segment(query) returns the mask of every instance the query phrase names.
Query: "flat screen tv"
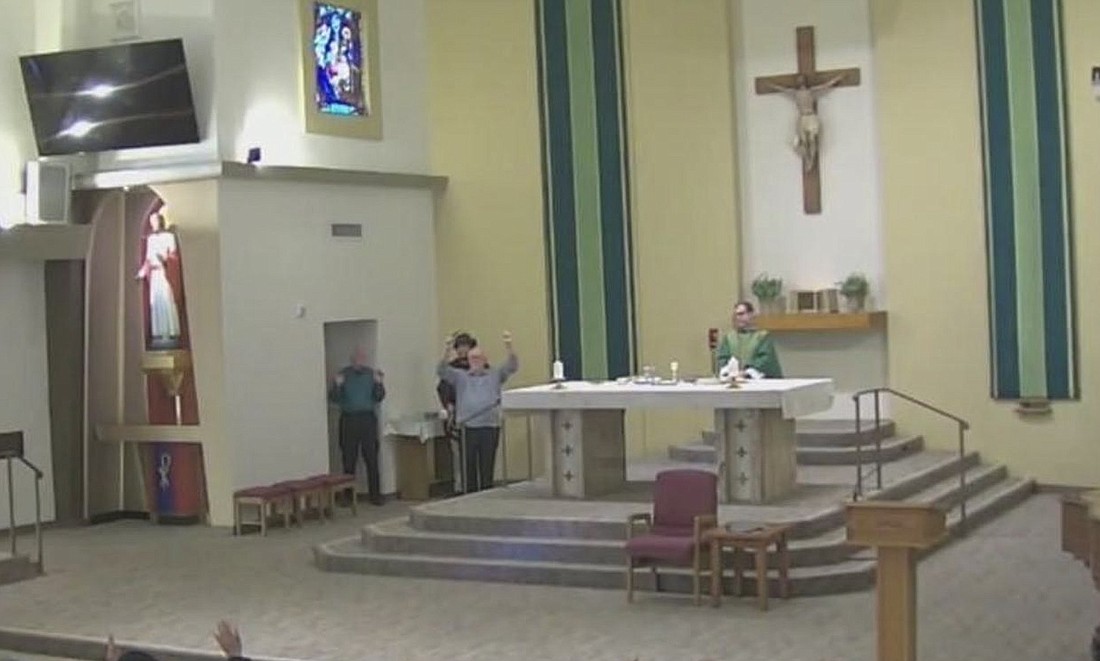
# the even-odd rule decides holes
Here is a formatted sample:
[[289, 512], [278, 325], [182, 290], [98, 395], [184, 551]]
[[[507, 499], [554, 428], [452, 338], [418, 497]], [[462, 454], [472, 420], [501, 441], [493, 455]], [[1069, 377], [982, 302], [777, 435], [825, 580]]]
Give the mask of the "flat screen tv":
[[38, 150], [44, 156], [199, 142], [199, 134], [182, 40], [168, 40], [135, 43], [99, 48], [23, 56], [20, 63]]

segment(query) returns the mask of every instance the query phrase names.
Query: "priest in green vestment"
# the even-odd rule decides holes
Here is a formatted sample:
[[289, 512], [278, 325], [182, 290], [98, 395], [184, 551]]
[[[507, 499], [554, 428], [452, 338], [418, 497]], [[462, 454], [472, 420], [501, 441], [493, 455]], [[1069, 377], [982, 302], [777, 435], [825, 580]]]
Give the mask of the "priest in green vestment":
[[740, 375], [759, 378], [782, 378], [782, 372], [776, 350], [772, 339], [766, 330], [755, 329], [753, 323], [755, 316], [754, 306], [749, 301], [742, 301], [737, 303], [734, 309], [733, 320], [734, 329], [723, 337], [716, 351], [716, 374], [729, 362], [730, 357], [737, 358]]

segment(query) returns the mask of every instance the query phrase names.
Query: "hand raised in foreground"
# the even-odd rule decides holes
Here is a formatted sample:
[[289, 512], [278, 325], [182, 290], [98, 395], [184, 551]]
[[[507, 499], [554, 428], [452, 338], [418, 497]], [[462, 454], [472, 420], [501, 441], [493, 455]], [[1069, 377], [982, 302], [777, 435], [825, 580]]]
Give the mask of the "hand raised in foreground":
[[243, 647], [240, 635], [236, 627], [224, 620], [218, 622], [216, 629], [213, 634], [216, 641], [223, 652], [228, 658], [241, 657]]
[[118, 649], [113, 638], [113, 634], [109, 634], [108, 636], [105, 655], [104, 657], [105, 661], [118, 661], [121, 655], [121, 650]]

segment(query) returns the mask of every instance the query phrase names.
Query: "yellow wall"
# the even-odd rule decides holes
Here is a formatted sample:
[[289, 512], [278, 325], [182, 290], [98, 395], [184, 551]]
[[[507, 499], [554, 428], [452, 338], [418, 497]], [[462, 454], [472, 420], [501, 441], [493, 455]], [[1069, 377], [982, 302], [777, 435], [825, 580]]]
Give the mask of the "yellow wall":
[[[726, 329], [739, 288], [740, 260], [737, 238], [736, 177], [729, 8], [726, 0], [627, 0], [624, 4], [625, 58], [637, 307], [639, 362], [666, 371], [671, 360], [679, 361], [683, 373], [709, 373], [709, 355], [706, 344], [707, 328]], [[638, 416], [627, 438], [633, 454], [659, 454], [667, 445], [680, 443], [713, 426], [712, 413], [693, 414], [657, 412]]]
[[[535, 18], [533, 0], [429, 0], [426, 4], [429, 52], [429, 108], [432, 172], [450, 177], [447, 190], [437, 202], [436, 227], [440, 337], [459, 329], [474, 333], [492, 358], [502, 358], [500, 331], [512, 330], [521, 367], [511, 384], [521, 385], [544, 381], [549, 375], [547, 288], [544, 253]], [[518, 440], [509, 424], [509, 467], [525, 471], [526, 456]]]
[[[438, 206], [438, 249], [442, 330], [471, 329], [495, 352], [497, 331], [507, 326], [516, 332], [522, 367], [515, 383], [544, 382], [549, 370], [547, 295], [541, 183], [535, 7], [533, 0], [428, 0], [432, 171], [452, 178]], [[706, 328], [728, 326], [729, 309], [738, 289], [734, 156], [728, 11], [726, 0], [629, 0], [624, 5], [628, 123], [640, 360], [666, 369], [670, 360], [678, 360], [684, 373], [707, 370]], [[653, 415], [633, 418], [629, 435], [631, 454], [658, 452], [713, 423], [707, 416]]]
[[[1023, 420], [1010, 402], [993, 402], [989, 393], [990, 365], [987, 308], [980, 124], [973, 3], [956, 0], [872, 0], [883, 167], [886, 270], [890, 294], [889, 365], [891, 384], [969, 419], [974, 424], [968, 443], [988, 460], [1007, 463], [1011, 471], [1049, 483], [1087, 485], [1100, 484], [1100, 377], [1100, 344], [1091, 330], [1100, 325], [1100, 308], [1095, 297], [1078, 296], [1079, 358], [1082, 400], [1055, 404], [1053, 417]], [[1066, 49], [1076, 251], [1076, 275], [1079, 292], [1100, 279], [1100, 229], [1093, 220], [1100, 214], [1100, 190], [1091, 183], [1100, 179], [1100, 113], [1088, 86], [1090, 66], [1100, 63], [1100, 4], [1092, 0], [1065, 0]], [[937, 447], [952, 448], [955, 440], [949, 427], [901, 405], [897, 417], [903, 427], [926, 433]]]

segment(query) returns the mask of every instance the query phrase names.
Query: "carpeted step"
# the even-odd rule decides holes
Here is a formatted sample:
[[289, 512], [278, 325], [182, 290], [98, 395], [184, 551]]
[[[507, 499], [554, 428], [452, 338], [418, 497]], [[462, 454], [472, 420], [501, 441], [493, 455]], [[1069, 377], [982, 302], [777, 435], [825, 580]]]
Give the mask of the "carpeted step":
[[[399, 519], [365, 526], [361, 534], [361, 543], [365, 550], [382, 554], [401, 554], [509, 560], [543, 561], [586, 564], [601, 564], [619, 566], [623, 563], [623, 540], [599, 540], [564, 538], [513, 537], [440, 533], [418, 530]], [[822, 537], [791, 541], [789, 550], [791, 566], [810, 566], [831, 564], [844, 561], [857, 549], [846, 544], [842, 527]], [[777, 567], [778, 561], [773, 558], [772, 565]]]
[[[356, 536], [314, 547], [314, 563], [324, 571], [427, 578], [469, 580], [611, 589], [625, 589], [625, 564], [612, 565], [470, 558], [426, 555], [406, 555], [375, 553], [364, 548]], [[858, 591], [873, 585], [874, 562], [858, 560], [824, 566], [791, 568], [791, 595], [800, 596]], [[692, 584], [690, 570], [661, 569], [662, 592], [690, 593]], [[638, 571], [636, 584], [640, 593], [651, 589], [652, 578], [648, 571]], [[746, 596], [752, 596], [756, 581], [746, 581]], [[771, 589], [777, 594], [776, 579], [770, 578]], [[726, 577], [727, 591], [732, 587], [732, 579]], [[704, 576], [704, 594], [709, 584]]]
[[[855, 446], [833, 447], [798, 447], [796, 451], [798, 465], [855, 465], [860, 454], [865, 464], [875, 461], [876, 449], [873, 443], [859, 448]], [[890, 462], [923, 450], [924, 446], [924, 438], [919, 436], [894, 437], [881, 441], [881, 462]]]
[[30, 579], [39, 576], [38, 566], [28, 556], [20, 554], [13, 556], [9, 553], [0, 552], [0, 585], [8, 584]]
[[704, 443], [696, 443], [673, 446], [669, 446], [668, 451], [668, 457], [672, 461], [714, 465], [717, 460], [717, 451], [715, 446]]
[[854, 420], [829, 420], [801, 419], [796, 421], [796, 439], [799, 447], [834, 447], [853, 446], [861, 443], [873, 443], [876, 438], [884, 439], [896, 436], [896, 426], [893, 420], [882, 420], [876, 431], [874, 421], [862, 421], [858, 435]]
[[[802, 465], [834, 465], [855, 464], [857, 453], [862, 453], [865, 461], [874, 457], [875, 447], [873, 441], [869, 441], [858, 450], [856, 445], [841, 444], [835, 445], [818, 445], [804, 446], [800, 444], [796, 449], [797, 462]], [[704, 443], [696, 443], [668, 447], [668, 458], [673, 461], [714, 465], [717, 461], [717, 447]], [[881, 443], [882, 461], [886, 462], [895, 460], [923, 449], [923, 437], [919, 436], [885, 438]]]

